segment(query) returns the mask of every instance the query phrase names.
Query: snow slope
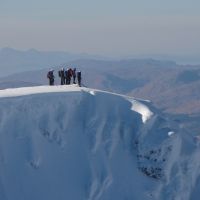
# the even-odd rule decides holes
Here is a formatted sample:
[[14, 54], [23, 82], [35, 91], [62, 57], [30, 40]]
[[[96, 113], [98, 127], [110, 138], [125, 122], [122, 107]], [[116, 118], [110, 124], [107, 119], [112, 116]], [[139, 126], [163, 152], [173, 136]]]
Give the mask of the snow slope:
[[176, 199], [185, 200], [189, 199], [196, 200], [199, 194], [198, 190], [200, 177], [199, 144], [197, 137], [194, 141], [175, 123], [166, 118], [147, 101], [87, 88], [80, 88], [75, 85], [68, 86], [45, 86], [0, 90], [0, 200], [80, 200], [121, 200], [126, 199], [143, 200], [154, 199], [165, 200]]

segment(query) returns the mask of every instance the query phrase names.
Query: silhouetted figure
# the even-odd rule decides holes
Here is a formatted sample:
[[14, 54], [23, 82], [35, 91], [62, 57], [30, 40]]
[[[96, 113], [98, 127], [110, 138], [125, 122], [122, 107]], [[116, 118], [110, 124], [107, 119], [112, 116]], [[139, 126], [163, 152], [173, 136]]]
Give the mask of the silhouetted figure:
[[61, 85], [64, 85], [65, 83], [65, 72], [63, 67], [58, 73], [58, 74], [61, 79]]
[[53, 75], [54, 70], [50, 70], [47, 74], [47, 78], [49, 79], [49, 85], [54, 85], [54, 73]]
[[67, 86], [68, 82], [68, 69], [69, 71], [68, 67], [65, 71], [65, 83]]
[[71, 84], [72, 70], [70, 67], [69, 69], [67, 69], [65, 73], [66, 79], [66, 83], [67, 85]]
[[75, 67], [72, 71], [73, 80], [73, 84], [76, 84], [76, 69]]
[[65, 72], [65, 80], [66, 78], [65, 83], [67, 85], [69, 85], [70, 81], [69, 70], [68, 68]]
[[81, 87], [81, 71], [78, 71], [77, 74], [77, 78], [79, 87]]

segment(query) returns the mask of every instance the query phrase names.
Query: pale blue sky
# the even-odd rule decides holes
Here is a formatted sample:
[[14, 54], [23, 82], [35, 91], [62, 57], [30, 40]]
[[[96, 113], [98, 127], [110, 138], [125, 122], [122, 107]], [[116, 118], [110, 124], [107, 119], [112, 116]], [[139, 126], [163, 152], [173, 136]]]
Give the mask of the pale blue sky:
[[82, 52], [98, 54], [120, 55], [143, 54], [198, 54], [200, 51], [200, 16], [199, 12], [200, 8], [200, 0], [102, 0], [21, 0], [0, 0], [0, 48], [6, 46], [23, 49], [35, 48], [41, 50], [63, 50], [73, 52]]

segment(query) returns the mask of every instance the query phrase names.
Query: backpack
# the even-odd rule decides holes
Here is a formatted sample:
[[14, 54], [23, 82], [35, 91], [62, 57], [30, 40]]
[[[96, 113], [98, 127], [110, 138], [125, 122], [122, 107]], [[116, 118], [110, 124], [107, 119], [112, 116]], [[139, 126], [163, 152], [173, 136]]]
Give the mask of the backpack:
[[53, 71], [49, 71], [47, 74], [47, 78], [51, 79], [54, 78]]

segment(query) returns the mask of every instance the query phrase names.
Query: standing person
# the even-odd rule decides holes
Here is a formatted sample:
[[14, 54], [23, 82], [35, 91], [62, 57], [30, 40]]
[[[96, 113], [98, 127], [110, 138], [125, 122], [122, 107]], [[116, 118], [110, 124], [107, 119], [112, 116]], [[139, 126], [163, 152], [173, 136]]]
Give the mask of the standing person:
[[73, 71], [70, 67], [69, 72], [69, 84], [71, 84], [71, 79], [73, 75]]
[[81, 75], [81, 71], [78, 71], [77, 74], [77, 78], [79, 87], [81, 87], [81, 78], [82, 80]]
[[65, 83], [65, 72], [63, 67], [58, 73], [60, 78], [61, 78], [61, 85], [64, 85]]
[[69, 81], [68, 80], [68, 69], [69, 71], [68, 67], [67, 70], [65, 72], [65, 83], [67, 86]]
[[47, 78], [49, 79], [49, 85], [54, 85], [54, 73], [53, 75], [54, 70], [50, 70], [47, 74]]
[[66, 74], [67, 82], [66, 84], [68, 85], [71, 84], [72, 70], [70, 67], [69, 70], [68, 68]]
[[72, 71], [73, 79], [73, 84], [76, 84], [76, 69], [75, 67]]

